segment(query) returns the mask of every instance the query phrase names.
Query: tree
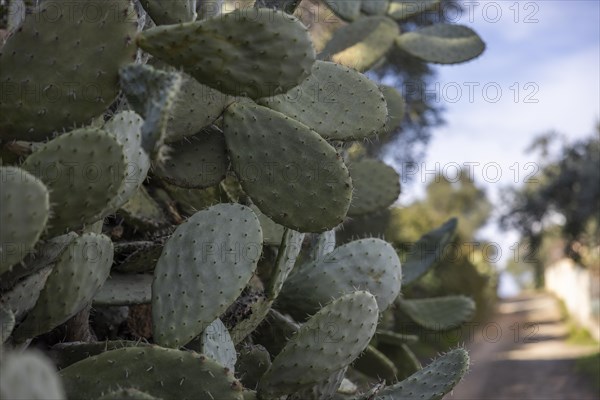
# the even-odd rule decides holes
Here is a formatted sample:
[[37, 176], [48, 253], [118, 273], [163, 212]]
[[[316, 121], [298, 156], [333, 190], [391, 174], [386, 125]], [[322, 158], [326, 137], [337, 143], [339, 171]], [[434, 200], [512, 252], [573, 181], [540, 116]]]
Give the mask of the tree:
[[[557, 141], [557, 134], [544, 135], [535, 139], [530, 149], [540, 151], [539, 176], [529, 180], [524, 186], [508, 192], [504, 203], [510, 206], [503, 212], [499, 222], [504, 228], [517, 230], [533, 252], [537, 253], [541, 248], [545, 231], [552, 225], [560, 225], [560, 233], [565, 242], [564, 253], [578, 263], [588, 266], [597, 264], [598, 260], [587, 256], [588, 250], [596, 247], [600, 236], [600, 124], [593, 135], [587, 138], [570, 143], [562, 142], [558, 157], [551, 158], [549, 147]], [[543, 286], [543, 260], [538, 255], [533, 263], [537, 287]]]

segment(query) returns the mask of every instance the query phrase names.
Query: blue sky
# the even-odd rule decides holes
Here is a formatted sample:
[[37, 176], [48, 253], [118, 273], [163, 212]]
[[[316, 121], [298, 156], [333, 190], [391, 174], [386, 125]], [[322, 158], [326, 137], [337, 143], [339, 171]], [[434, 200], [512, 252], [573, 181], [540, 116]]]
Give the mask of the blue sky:
[[[589, 135], [600, 118], [600, 2], [596, 0], [488, 1], [471, 1], [471, 11], [452, 21], [474, 28], [487, 44], [486, 52], [479, 58], [466, 64], [437, 67], [438, 79], [427, 88], [437, 92], [446, 110], [444, 114], [447, 124], [434, 131], [422, 169], [453, 171], [453, 166], [471, 162], [474, 178], [479, 185], [486, 188], [492, 200], [497, 202], [499, 193], [507, 186], [521, 184], [527, 173], [533, 173], [535, 166], [526, 163], [536, 161], [535, 156], [526, 154], [525, 150], [536, 135], [552, 130], [558, 131], [572, 140]], [[502, 264], [510, 254], [510, 246], [519, 239], [515, 233], [502, 233], [493, 222], [481, 231], [482, 237], [499, 243], [503, 253]], [[418, 179], [400, 201], [405, 204], [422, 194], [425, 179]]]

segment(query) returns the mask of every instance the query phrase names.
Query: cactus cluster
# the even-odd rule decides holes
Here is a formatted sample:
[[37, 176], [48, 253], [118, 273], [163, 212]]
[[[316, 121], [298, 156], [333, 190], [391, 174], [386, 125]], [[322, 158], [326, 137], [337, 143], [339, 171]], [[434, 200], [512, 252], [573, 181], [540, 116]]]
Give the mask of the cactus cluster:
[[[396, 19], [408, 17], [400, 0], [325, 1], [346, 22], [317, 55], [306, 27], [292, 14], [300, 1], [268, 1], [228, 13], [208, 13], [191, 0], [87, 0], [81, 4], [68, 0], [43, 0], [12, 25], [0, 51], [1, 224], [0, 231], [0, 394], [2, 398], [55, 399], [395, 399], [439, 399], [458, 382], [469, 366], [466, 350], [454, 349], [423, 369], [408, 346], [419, 338], [399, 331], [396, 324], [404, 317], [429, 329], [448, 329], [468, 320], [474, 305], [468, 298], [404, 299], [400, 289], [425, 274], [437, 257], [423, 257], [418, 243], [403, 267], [394, 246], [378, 238], [364, 238], [336, 247], [335, 231], [347, 218], [386, 209], [400, 194], [399, 175], [382, 161], [354, 156], [349, 146], [399, 128], [405, 105], [396, 88], [378, 85], [362, 73], [382, 60], [393, 45], [418, 58], [437, 63], [463, 62], [481, 54], [483, 42], [469, 28], [443, 25], [400, 34]], [[455, 232], [455, 220], [424, 237], [420, 244], [442, 247]]]

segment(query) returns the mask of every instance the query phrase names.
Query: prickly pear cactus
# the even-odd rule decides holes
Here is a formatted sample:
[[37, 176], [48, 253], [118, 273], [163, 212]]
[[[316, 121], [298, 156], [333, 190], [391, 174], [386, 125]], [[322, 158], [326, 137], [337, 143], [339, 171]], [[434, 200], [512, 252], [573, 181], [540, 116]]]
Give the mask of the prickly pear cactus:
[[[230, 0], [211, 10], [193, 0], [88, 0], [83, 8], [66, 0], [46, 0], [38, 3], [9, 0], [10, 8], [29, 7], [10, 20], [9, 35], [0, 47], [0, 83], [6, 90], [0, 98], [1, 195], [0, 256], [0, 393], [2, 398], [272, 400], [382, 399], [401, 398], [438, 399], [458, 383], [469, 363], [465, 350], [454, 350], [422, 369], [410, 347], [419, 337], [394, 331], [395, 323], [408, 319], [427, 328], [448, 329], [465, 321], [473, 313], [473, 301], [462, 296], [422, 299], [402, 298], [401, 286], [413, 284], [435, 264], [435, 256], [421, 257], [417, 249], [448, 243], [457, 225], [455, 220], [424, 236], [402, 267], [395, 247], [379, 238], [364, 238], [336, 247], [336, 230], [351, 217], [385, 210], [399, 196], [399, 175], [377, 160], [354, 158], [351, 147], [402, 127], [405, 106], [400, 93], [361, 74], [382, 60], [394, 45], [415, 57], [437, 63], [456, 63], [478, 56], [485, 47], [477, 35], [465, 27], [438, 25], [400, 34], [397, 21], [433, 7], [438, 1], [421, 1], [424, 10], [414, 10], [403, 0], [326, 1], [327, 6], [348, 24], [334, 32], [318, 59], [306, 27], [292, 14], [300, 1], [246, 1], [234, 11]], [[354, 380], [357, 373], [385, 379], [387, 384]], [[46, 355], [27, 349], [32, 340]], [[65, 80], [78, 83], [65, 88]]]

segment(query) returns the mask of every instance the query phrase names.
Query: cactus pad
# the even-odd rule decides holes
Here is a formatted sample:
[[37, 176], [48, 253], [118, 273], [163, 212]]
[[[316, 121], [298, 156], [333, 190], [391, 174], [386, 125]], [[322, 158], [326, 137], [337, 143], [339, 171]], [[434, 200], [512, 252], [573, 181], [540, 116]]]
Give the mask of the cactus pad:
[[45, 227], [48, 219], [50, 210], [48, 190], [44, 184], [26, 171], [16, 167], [0, 167], [0, 218], [1, 222], [0, 227], [0, 275], [10, 270], [12, 266], [22, 260], [34, 247]]
[[[2, 94], [0, 101], [0, 129], [2, 139], [44, 140], [54, 132], [87, 123], [110, 106], [118, 94], [117, 76], [119, 67], [133, 60], [137, 50], [133, 43], [137, 17], [130, 0], [88, 0], [85, 7], [76, 6], [69, 0], [55, 0], [50, 2], [43, 2], [32, 15], [28, 15], [24, 23], [7, 41], [0, 51], [0, 62]], [[86, 14], [91, 8], [93, 17]]]
[[441, 0], [391, 0], [387, 11], [388, 15], [396, 20], [403, 20], [435, 8], [439, 5]]
[[390, 4], [390, 0], [361, 0], [361, 9], [365, 14], [372, 15], [381, 15], [386, 13]]
[[203, 128], [208, 126], [217, 120], [225, 108], [232, 100], [232, 98], [214, 89], [200, 83], [187, 74], [181, 72], [182, 80], [181, 87], [169, 114], [165, 142], [176, 142], [188, 136], [192, 136], [198, 133]]
[[39, 353], [34, 351], [22, 352], [24, 353], [8, 352], [2, 355], [2, 363], [0, 363], [0, 398], [5, 399], [17, 399], [38, 400], [51, 399], [62, 400], [66, 399], [63, 387], [56, 369], [49, 360]]
[[328, 304], [306, 322], [273, 361], [271, 368], [262, 378], [259, 385], [259, 394], [268, 397], [272, 397], [304, 389], [320, 382], [326, 377], [350, 364], [365, 348], [368, 344], [375, 331], [379, 314], [375, 298], [367, 292], [358, 291], [339, 298]]
[[443, 64], [452, 64], [465, 62], [477, 57], [482, 54], [485, 49], [485, 44], [477, 34], [471, 29], [466, 26], [440, 23], [418, 29], [418, 30], [404, 33], [397, 37], [396, 44], [402, 49], [412, 55], [428, 62]]
[[207, 357], [193, 352], [153, 347], [131, 347], [109, 351], [81, 361], [61, 371], [61, 375], [69, 398], [95, 398], [109, 391], [124, 387], [140, 387], [148, 394], [157, 398], [189, 400], [242, 400], [242, 387], [230, 371]]
[[215, 319], [202, 333], [199, 338], [201, 345], [201, 353], [211, 358], [231, 371], [234, 372], [237, 359], [236, 349], [228, 330], [220, 319]]
[[120, 69], [120, 83], [130, 105], [136, 112], [143, 116], [144, 120], [141, 133], [142, 137], [142, 148], [154, 159], [159, 158], [165, 138], [169, 115], [179, 92], [182, 80], [180, 74], [176, 72], [168, 72], [155, 69], [149, 65], [131, 64]]
[[403, 299], [398, 302], [400, 309], [416, 322], [420, 325], [428, 329], [437, 330], [447, 330], [458, 326], [467, 321], [472, 317], [475, 310], [475, 303], [471, 298], [464, 296], [447, 296], [421, 299]]
[[140, 0], [141, 4], [150, 16], [156, 25], [173, 24], [194, 21], [197, 17], [195, 0]]
[[[295, 119], [311, 128], [325, 138], [333, 140], [357, 140], [376, 135], [381, 131], [385, 123], [387, 112], [384, 97], [376, 85], [364, 75], [342, 65], [330, 62], [317, 61], [313, 66], [311, 75], [297, 87], [284, 94], [259, 100], [259, 103]], [[346, 1], [351, 4], [355, 1]]]
[[157, 398], [139, 390], [132, 388], [122, 388], [105, 394], [98, 398], [98, 400], [162, 400]]
[[224, 131], [231, 162], [244, 190], [248, 194], [259, 209], [277, 223], [301, 232], [321, 232], [332, 228], [342, 222], [350, 202], [352, 185], [347, 169], [336, 150], [315, 132], [303, 124], [268, 108], [246, 103], [235, 103], [226, 110], [224, 117]]
[[357, 359], [353, 364], [353, 368], [366, 375], [380, 380], [382, 379], [388, 382], [393, 382], [397, 380], [398, 370], [392, 361], [383, 353], [372, 345], [368, 345], [366, 349]]
[[152, 290], [152, 305], [154, 338], [159, 344], [170, 347], [179, 347], [185, 345], [212, 323], [241, 293], [255, 271], [262, 249], [262, 233], [258, 219], [250, 208], [240, 205], [220, 204], [198, 212], [177, 228], [165, 246], [154, 271], [154, 280]]
[[14, 328], [16, 320], [12, 310], [5, 308], [0, 305], [0, 346], [5, 342], [12, 332]]
[[373, 238], [359, 240], [340, 246], [320, 260], [305, 266], [288, 278], [279, 297], [286, 307], [298, 314], [313, 313], [319, 309], [321, 304], [327, 304], [331, 299], [352, 291], [359, 289], [367, 290], [377, 298], [379, 311], [384, 311], [397, 297], [401, 288], [401, 268], [400, 261], [394, 248], [388, 243], [380, 239]]
[[385, 130], [388, 134], [394, 131], [401, 125], [404, 117], [406, 105], [403, 97], [395, 88], [381, 84], [380, 89], [385, 99], [387, 106], [387, 118]]
[[385, 209], [395, 202], [400, 194], [400, 178], [396, 171], [391, 167], [375, 159], [364, 159], [350, 165], [349, 169], [354, 187], [354, 191], [348, 214], [350, 216], [357, 216]]
[[387, 387], [379, 392], [374, 398], [376, 400], [399, 399], [408, 400], [440, 400], [449, 392], [453, 389], [467, 371], [469, 366], [469, 356], [465, 349], [458, 348], [451, 351], [438, 358], [421, 370], [415, 373], [406, 379], [394, 385]]
[[324, 3], [338, 16], [342, 19], [348, 21], [352, 21], [360, 17], [361, 0], [324, 0]]
[[46, 332], [63, 323], [77, 313], [91, 301], [96, 292], [102, 285], [108, 276], [113, 259], [113, 248], [111, 240], [105, 236], [92, 233], [87, 233], [74, 240], [63, 252], [57, 261], [34, 307], [29, 313], [23, 322], [15, 331], [15, 337], [28, 338]]
[[142, 127], [144, 122], [142, 118], [134, 112], [130, 111], [125, 111], [115, 115], [104, 125], [103, 130], [114, 135], [124, 148], [125, 162], [127, 167], [126, 176], [118, 195], [114, 197], [107, 210], [112, 213], [125, 204], [136, 192], [146, 178], [150, 165], [150, 160], [148, 154], [141, 148], [142, 144]]
[[22, 320], [24, 315], [34, 307], [47, 279], [51, 272], [51, 268], [47, 267], [34, 273], [17, 283], [10, 291], [3, 293], [0, 299], [0, 306], [9, 310], [13, 313], [17, 322]]
[[260, 8], [249, 14], [244, 10], [237, 10], [231, 13], [199, 21], [176, 25], [156, 27], [143, 32], [137, 39], [138, 45], [147, 52], [175, 67], [181, 67], [201, 83], [214, 88], [224, 93], [236, 96], [243, 95], [253, 98], [258, 98], [285, 92], [298, 84], [308, 76], [315, 57], [314, 51], [306, 27], [294, 17], [279, 11]]
[[185, 138], [169, 145], [169, 158], [157, 166], [155, 173], [166, 181], [174, 185], [185, 188], [204, 188], [216, 185], [224, 179], [227, 171], [228, 163], [224, 135], [216, 128], [212, 127], [194, 136]]
[[50, 191], [50, 200], [52, 207], [52, 213], [48, 226], [49, 234], [61, 234], [66, 228], [76, 228], [83, 224], [95, 222], [117, 195], [126, 177], [126, 159], [123, 147], [114, 136], [96, 128], [83, 128], [62, 135], [43, 145], [26, 159], [22, 167], [43, 181]]
[[94, 306], [115, 306], [126, 305], [145, 304], [151, 302], [151, 292], [152, 276], [143, 274], [111, 274], [111, 275], [96, 294], [93, 299]]
[[319, 55], [319, 59], [326, 59], [355, 69], [361, 72], [368, 70], [378, 62], [388, 51], [392, 46], [399, 32], [397, 24], [392, 20], [383, 16], [373, 16], [371, 17], [363, 17], [336, 31], [331, 39]]
[[279, 246], [281, 242], [284, 232], [285, 228], [271, 220], [270, 218], [265, 215], [254, 205], [250, 206], [259, 219], [263, 233], [263, 240], [265, 245], [275, 246]]
[[408, 284], [414, 282], [422, 276], [437, 262], [442, 259], [446, 246], [452, 242], [457, 226], [457, 218], [452, 218], [439, 227], [423, 235], [411, 249], [407, 257], [403, 270], [403, 283]]
[[236, 368], [237, 374], [245, 387], [255, 390], [261, 377], [271, 366], [271, 359], [268, 351], [262, 345], [248, 345], [241, 348], [240, 353], [237, 359]]

